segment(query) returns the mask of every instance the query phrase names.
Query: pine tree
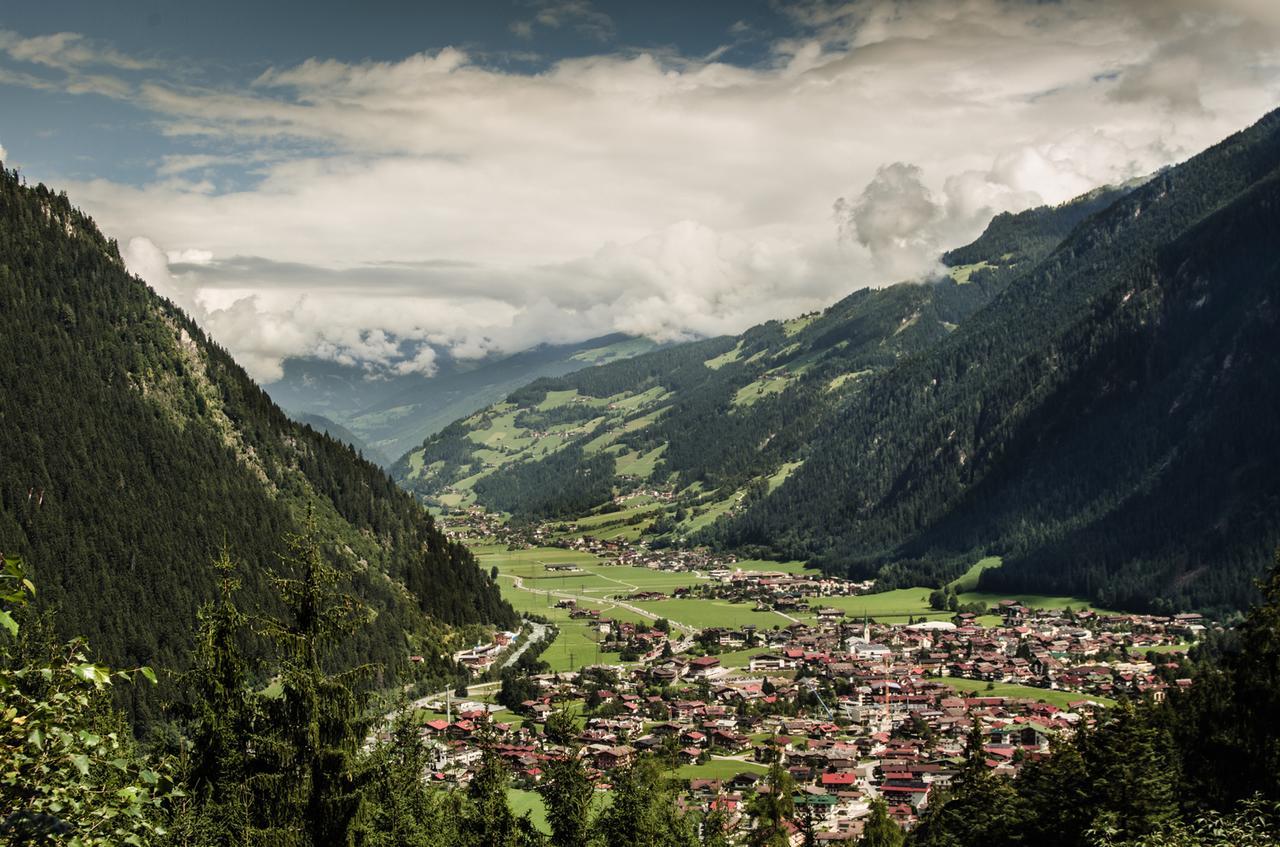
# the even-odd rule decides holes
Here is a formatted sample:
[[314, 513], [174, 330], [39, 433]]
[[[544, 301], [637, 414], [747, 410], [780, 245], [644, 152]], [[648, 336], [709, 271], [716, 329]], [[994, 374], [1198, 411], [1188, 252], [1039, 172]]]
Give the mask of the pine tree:
[[876, 798], [871, 805], [871, 812], [864, 825], [863, 833], [857, 843], [857, 847], [901, 847], [904, 842], [904, 834], [901, 828], [889, 817], [886, 802], [881, 798]]
[[613, 797], [611, 802], [597, 817], [595, 833], [609, 847], [693, 847], [698, 843], [691, 821], [675, 809], [675, 793], [660, 769], [659, 762], [651, 757], [641, 757], [628, 767], [613, 773]]
[[257, 788], [263, 794], [264, 840], [302, 847], [342, 847], [351, 843], [351, 830], [362, 803], [356, 757], [368, 723], [362, 716], [366, 696], [362, 692], [366, 668], [358, 668], [335, 674], [327, 672], [325, 658], [339, 638], [352, 632], [364, 613], [352, 597], [337, 590], [337, 571], [327, 562], [316, 537], [313, 518], [305, 535], [289, 535], [285, 570], [295, 576], [277, 576], [274, 580], [288, 615], [285, 620], [268, 620], [266, 630], [281, 654], [281, 697], [269, 702], [258, 740], [263, 750]]
[[555, 847], [587, 847], [591, 830], [591, 810], [595, 787], [577, 750], [571, 750], [567, 756], [549, 761], [545, 766], [543, 779], [538, 788], [538, 793], [544, 801], [546, 808], [546, 817], [551, 829], [551, 844]]
[[786, 824], [794, 817], [795, 811], [793, 794], [794, 781], [779, 759], [771, 764], [767, 778], [767, 791], [759, 792], [748, 807], [755, 826], [748, 837], [748, 843], [754, 847], [785, 847], [788, 843]]
[[200, 608], [193, 668], [181, 678], [186, 700], [181, 706], [191, 750], [186, 775], [189, 797], [173, 827], [173, 842], [215, 845], [241, 845], [248, 839], [254, 799], [247, 783], [255, 707], [247, 685], [252, 667], [239, 646], [248, 629], [248, 619], [237, 607], [235, 596], [241, 585], [235, 564], [225, 548], [212, 565], [218, 580], [219, 599]]
[[457, 811], [443, 794], [432, 789], [424, 780], [428, 764], [428, 758], [410, 710], [402, 709], [392, 727], [389, 743], [375, 747], [363, 764], [367, 779], [364, 790], [365, 802], [358, 828], [357, 843], [365, 847], [451, 847], [458, 842]]
[[542, 837], [533, 826], [529, 813], [518, 819], [510, 808], [507, 797], [510, 778], [508, 769], [494, 750], [490, 739], [482, 738], [481, 743], [484, 749], [481, 763], [467, 789], [468, 802], [460, 822], [459, 844], [465, 847], [530, 847], [542, 843]]

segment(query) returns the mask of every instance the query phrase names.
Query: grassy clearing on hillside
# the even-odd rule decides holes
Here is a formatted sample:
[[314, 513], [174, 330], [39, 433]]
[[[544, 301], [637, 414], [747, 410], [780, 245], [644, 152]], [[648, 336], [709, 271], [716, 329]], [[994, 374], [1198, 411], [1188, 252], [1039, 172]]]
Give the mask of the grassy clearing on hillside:
[[704, 366], [712, 370], [717, 370], [727, 364], [737, 361], [741, 354], [742, 342], [739, 341], [734, 348], [719, 356], [704, 361]]
[[962, 575], [950, 583], [950, 586], [958, 592], [970, 592], [976, 590], [981, 573], [988, 569], [1000, 566], [1002, 562], [1001, 556], [990, 556], [979, 560]]
[[780, 393], [787, 387], [794, 378], [791, 374], [767, 375], [740, 388], [736, 393], [733, 400], [733, 406], [749, 406], [761, 399], [770, 395]]
[[650, 407], [668, 398], [670, 394], [665, 388], [655, 385], [644, 391], [636, 394], [629, 394], [615, 395], [609, 399], [609, 405], [612, 410], [630, 413], [644, 407]]
[[583, 350], [573, 354], [570, 358], [574, 360], [598, 364], [622, 358], [627, 358], [647, 352], [655, 348], [654, 343], [645, 338], [634, 338], [601, 347]]
[[665, 444], [644, 453], [636, 451], [631, 451], [619, 456], [616, 463], [616, 473], [621, 476], [631, 476], [641, 479], [647, 480], [653, 475], [658, 461], [667, 448]]
[[796, 461], [783, 464], [780, 469], [767, 479], [768, 493], [772, 494], [793, 472], [803, 464], [803, 461]]
[[548, 391], [542, 402], [538, 404], [536, 408], [541, 411], [545, 411], [562, 406], [567, 405], [571, 402], [579, 395], [577, 389], [570, 389], [559, 391]]
[[836, 391], [847, 383], [853, 381], [860, 379], [872, 373], [870, 369], [842, 374], [832, 379], [827, 386], [827, 391]]
[[815, 321], [822, 314], [819, 312], [813, 312], [789, 319], [783, 322], [783, 327], [785, 336], [790, 337], [795, 335]]
[[624, 435], [644, 428], [652, 424], [667, 408], [663, 407], [655, 410], [647, 414], [622, 423], [620, 415], [614, 415], [606, 419], [602, 427], [603, 432], [582, 444], [584, 452], [588, 455], [592, 455], [610, 446]]
[[679, 526], [679, 532], [683, 534], [692, 534], [714, 523], [718, 518], [727, 513], [739, 503], [743, 496], [743, 492], [735, 492], [726, 498], [696, 508], [705, 510], [698, 514], [693, 514]]
[[969, 284], [970, 278], [975, 271], [992, 266], [986, 260], [974, 264], [962, 265], [954, 267], [949, 270], [949, 275], [959, 284]]

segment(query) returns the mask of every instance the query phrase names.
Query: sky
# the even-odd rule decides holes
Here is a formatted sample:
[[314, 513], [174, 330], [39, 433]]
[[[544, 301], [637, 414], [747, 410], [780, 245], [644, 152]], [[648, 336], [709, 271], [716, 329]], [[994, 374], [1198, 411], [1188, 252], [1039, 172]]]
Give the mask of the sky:
[[1097, 186], [1136, 178], [1186, 158], [1280, 105], [1280, 3], [1269, 0], [939, 0], [619, 2], [600, 0], [471, 0], [465, 3], [54, 0], [0, 4], [0, 160], [67, 193], [119, 242], [129, 269], [188, 311], [261, 382], [278, 379], [285, 358], [311, 356], [362, 366], [372, 375], [434, 372], [442, 355], [471, 358], [623, 331], [666, 341], [717, 335], [824, 307], [856, 289], [930, 277], [943, 250], [975, 238], [994, 214], [1065, 201]]

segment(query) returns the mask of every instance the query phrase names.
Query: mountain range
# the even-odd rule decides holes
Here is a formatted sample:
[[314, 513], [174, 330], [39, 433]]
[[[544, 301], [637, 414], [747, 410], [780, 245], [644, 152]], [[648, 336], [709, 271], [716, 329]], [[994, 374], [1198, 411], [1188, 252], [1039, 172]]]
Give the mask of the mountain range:
[[983, 587], [1084, 595], [1111, 607], [1231, 609], [1254, 598], [1253, 578], [1280, 536], [1276, 306], [1280, 116], [1273, 112], [1254, 126], [1141, 184], [1099, 191], [1059, 207], [998, 216], [976, 242], [944, 255], [945, 278], [858, 292], [821, 313], [760, 325], [741, 335], [674, 347], [557, 379], [540, 379], [436, 434], [393, 466], [397, 480], [440, 508], [477, 504], [521, 518], [577, 520], [582, 527], [637, 526], [654, 542], [704, 543], [761, 555], [809, 560], [839, 573], [877, 577], [883, 586], [943, 583], [983, 554], [1002, 555], [1005, 564], [982, 573]]
[[589, 366], [627, 358], [653, 349], [658, 345], [647, 339], [617, 333], [572, 344], [544, 344], [509, 355], [495, 354], [478, 359], [459, 359], [443, 349], [436, 352], [434, 371], [430, 375], [419, 372], [397, 373], [311, 357], [285, 359], [282, 378], [264, 386], [269, 395], [295, 418], [358, 448], [366, 458], [385, 466], [448, 424], [488, 405], [535, 378], [559, 376]]

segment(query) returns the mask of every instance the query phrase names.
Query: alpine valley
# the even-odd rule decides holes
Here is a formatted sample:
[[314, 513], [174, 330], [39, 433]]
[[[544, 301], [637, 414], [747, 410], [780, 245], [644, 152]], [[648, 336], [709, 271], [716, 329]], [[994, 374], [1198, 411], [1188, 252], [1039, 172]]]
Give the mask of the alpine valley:
[[394, 465], [393, 476], [436, 508], [482, 507], [516, 517], [634, 528], [656, 544], [703, 545], [781, 559], [799, 559], [885, 587], [944, 584], [985, 554], [1003, 556], [1003, 566], [982, 572], [983, 588], [1085, 596], [1106, 606], [1151, 610], [1240, 608], [1252, 600], [1259, 564], [1280, 538], [1277, 368], [1275, 208], [1280, 150], [1280, 116], [1272, 114], [1242, 133], [1137, 185], [1096, 191], [1062, 206], [997, 216], [978, 240], [941, 257], [947, 273], [934, 280], [856, 292], [823, 312], [762, 324], [740, 335], [681, 345], [529, 385], [442, 430]]
[[1277, 847], [1280, 815], [1280, 113], [1280, 12], [1252, 0], [665, 3], [571, 0], [455, 4], [101, 3], [73, 1], [6, 8], [0, 38], [0, 200], [0, 846], [70, 847]]

